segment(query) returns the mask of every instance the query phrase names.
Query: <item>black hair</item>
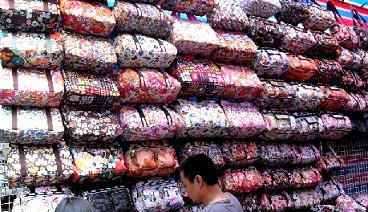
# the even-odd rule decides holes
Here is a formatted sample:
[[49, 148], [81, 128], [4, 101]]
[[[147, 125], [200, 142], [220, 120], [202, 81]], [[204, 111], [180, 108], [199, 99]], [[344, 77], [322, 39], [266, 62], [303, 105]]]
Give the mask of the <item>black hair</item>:
[[82, 198], [78, 197], [66, 197], [59, 203], [55, 210], [55, 212], [94, 212], [94, 209], [90, 203], [86, 200]]
[[203, 154], [198, 154], [187, 157], [183, 162], [182, 162], [179, 169], [190, 182], [193, 183], [195, 178], [197, 175], [201, 176], [204, 181], [207, 185], [213, 185], [218, 184], [218, 172], [213, 162], [207, 155]]

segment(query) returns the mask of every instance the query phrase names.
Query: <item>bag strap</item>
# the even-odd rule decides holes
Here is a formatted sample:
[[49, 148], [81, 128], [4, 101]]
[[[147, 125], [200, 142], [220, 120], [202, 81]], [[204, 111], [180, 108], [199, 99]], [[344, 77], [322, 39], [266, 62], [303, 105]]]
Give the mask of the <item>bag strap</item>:
[[142, 110], [139, 106], [134, 106], [134, 107], [138, 113], [141, 119], [142, 126], [144, 127], [144, 126], [148, 127], [148, 123], [144, 114]]
[[169, 87], [169, 83], [170, 85], [169, 80], [167, 74], [162, 68], [158, 69], [158, 71], [163, 75], [166, 87]]
[[173, 124], [173, 120], [170, 114], [167, 109], [163, 106], [159, 106], [160, 109], [164, 112], [167, 119], [167, 123], [168, 125], [172, 125]]
[[24, 149], [24, 145], [20, 144], [18, 145], [19, 151], [19, 156], [21, 168], [21, 176], [24, 177], [27, 175], [27, 166], [25, 154]]
[[135, 35], [131, 35], [134, 41], [136, 48], [140, 51], [142, 51], [142, 48], [138, 39], [136, 35], [134, 34]]
[[18, 91], [19, 87], [18, 71], [16, 68], [12, 68], [12, 75], [13, 83], [13, 87], [15, 91]]
[[139, 6], [135, 3], [131, 3], [136, 9], [138, 13], [138, 14], [141, 18], [143, 15], [143, 13]]
[[336, 20], [338, 20], [338, 17], [341, 18], [343, 17], [341, 15], [335, 6], [331, 1], [327, 1], [327, 10], [331, 11], [331, 13], [332, 11], [334, 15]]
[[46, 115], [47, 119], [48, 130], [51, 131], [53, 131], [53, 126], [51, 112], [50, 108], [45, 108]]
[[54, 93], [54, 88], [51, 74], [51, 70], [46, 70], [46, 76], [48, 84], [49, 90], [51, 93]]
[[55, 155], [57, 169], [58, 175], [62, 175], [63, 173], [62, 164], [59, 152], [58, 147], [55, 143], [52, 147], [53, 149], [53, 151]]
[[140, 69], [133, 69], [138, 75], [140, 79], [140, 87], [146, 87], [146, 85], [143, 74], [142, 74]]

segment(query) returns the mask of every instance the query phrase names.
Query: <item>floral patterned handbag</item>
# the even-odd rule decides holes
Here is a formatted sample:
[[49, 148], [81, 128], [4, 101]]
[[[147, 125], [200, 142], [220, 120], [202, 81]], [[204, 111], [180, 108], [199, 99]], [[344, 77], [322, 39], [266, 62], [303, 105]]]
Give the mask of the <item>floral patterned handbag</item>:
[[264, 112], [263, 117], [266, 123], [267, 129], [265, 132], [260, 135], [260, 138], [264, 140], [285, 140], [289, 139], [293, 136], [296, 131], [296, 121], [295, 117], [291, 115], [287, 115], [270, 113], [265, 113]]
[[69, 178], [73, 172], [72, 156], [70, 155], [69, 148], [63, 143], [56, 145], [48, 146], [38, 145], [37, 147], [32, 145], [12, 145], [10, 151], [7, 155], [7, 169], [6, 173], [10, 187], [33, 186], [47, 185], [65, 183]]
[[0, 138], [5, 142], [23, 144], [52, 144], [59, 143], [63, 141], [64, 129], [62, 119], [60, 112], [57, 108], [44, 108], [46, 109], [32, 107], [27, 109], [27, 108], [16, 107], [0, 106], [0, 118], [1, 122], [0, 131]]
[[335, 59], [340, 55], [342, 50], [340, 46], [338, 41], [332, 34], [328, 33], [317, 32], [313, 32], [313, 34], [317, 42], [315, 46], [310, 49], [307, 53], [307, 55], [312, 57], [313, 58], [317, 57], [318, 58], [322, 58]]
[[259, 50], [256, 58], [253, 63], [255, 72], [256, 72], [258, 76], [270, 78], [278, 78], [288, 71], [291, 64], [287, 54], [284, 53], [277, 50], [269, 49], [262, 49], [260, 50]]
[[168, 40], [175, 46], [180, 54], [190, 54], [203, 56], [207, 57], [211, 55], [212, 51], [218, 48], [220, 42], [215, 31], [211, 27], [208, 23], [205, 23], [194, 20], [185, 21], [178, 18], [174, 18], [173, 27], [172, 31]]
[[280, 48], [284, 39], [285, 31], [285, 26], [283, 25], [278, 24], [269, 20], [257, 17], [250, 17], [249, 20], [249, 26], [247, 31], [247, 35], [259, 46], [276, 48]]
[[159, 7], [153, 5], [147, 4], [134, 3], [124, 2], [117, 2], [117, 4], [113, 10], [117, 23], [116, 25], [118, 30], [121, 32], [139, 34], [160, 38], [166, 39], [170, 33], [172, 22], [171, 18], [166, 15]]
[[365, 212], [366, 210], [366, 208], [365, 207], [361, 205], [351, 197], [346, 194], [344, 194], [340, 196], [336, 199], [336, 205], [337, 211], [350, 211], [361, 212]]
[[57, 1], [39, 1], [33, 0], [29, 1], [27, 0], [15, 1], [10, 0], [6, 1], [2, 1], [0, 8], [0, 30], [18, 31], [37, 32], [37, 33], [44, 32], [53, 32], [59, 30], [61, 20], [59, 6]]
[[282, 76], [284, 78], [288, 80], [299, 81], [304, 82], [302, 81], [306, 81], [310, 79], [317, 74], [318, 74], [318, 67], [316, 61], [312, 59], [301, 56], [297, 56], [288, 54], [287, 56], [290, 63], [290, 65], [288, 69]]
[[14, 200], [13, 204], [12, 211], [16, 212], [20, 212], [29, 211], [31, 210], [35, 212], [42, 212], [40, 211], [49, 212], [55, 211], [56, 208], [61, 201], [65, 198], [70, 197], [70, 195], [64, 193], [54, 192], [56, 193], [42, 194], [38, 194], [20, 195]]
[[345, 49], [343, 49], [340, 56], [337, 58], [337, 62], [339, 62], [342, 67], [348, 69], [354, 70], [362, 68], [362, 63], [363, 59], [361, 55], [349, 50]]
[[181, 82], [182, 86], [180, 93], [183, 96], [215, 96], [240, 99], [250, 99], [257, 98], [263, 88], [261, 82], [253, 71], [244, 67], [227, 65], [218, 65], [208, 60], [200, 59], [190, 56], [177, 57], [176, 64], [172, 66], [170, 73]]
[[348, 49], [352, 49], [358, 47], [359, 45], [359, 38], [354, 29], [345, 25], [339, 24], [340, 25], [335, 25], [335, 26], [331, 28], [331, 33], [337, 40], [341, 46]]
[[325, 173], [329, 173], [334, 170], [338, 170], [344, 168], [345, 166], [345, 162], [342, 156], [338, 156], [334, 150], [328, 144], [329, 151], [327, 154], [323, 155], [321, 159], [317, 162], [317, 166], [321, 172]]
[[141, 106], [123, 106], [120, 112], [120, 124], [123, 131], [122, 139], [128, 141], [137, 141], [152, 140], [169, 139], [174, 138], [180, 132], [181, 132], [185, 125], [181, 116], [173, 110], [165, 106], [143, 105]]
[[220, 146], [213, 142], [208, 143], [208, 142], [195, 141], [190, 143], [186, 143], [183, 147], [180, 148], [179, 155], [179, 161], [183, 161], [190, 156], [200, 154], [204, 154], [211, 158], [217, 168], [220, 169], [224, 167], [225, 163], [222, 151], [221, 152]]
[[327, 181], [320, 183], [317, 187], [317, 189], [321, 192], [323, 199], [324, 202], [334, 201], [335, 200], [344, 192], [343, 189], [342, 185], [334, 180], [330, 180], [332, 181]]
[[164, 176], [172, 174], [175, 170], [179, 166], [176, 157], [174, 148], [166, 141], [156, 141], [154, 142], [145, 142], [138, 144], [131, 144], [128, 150], [125, 154], [127, 170], [127, 176], [134, 177], [160, 176]]
[[298, 1], [290, 0], [280, 0], [281, 5], [281, 9], [280, 12], [275, 15], [276, 19], [280, 22], [284, 22], [295, 26], [299, 24], [299, 23], [303, 23], [308, 17], [308, 10], [307, 6], [303, 3]]
[[181, 196], [180, 189], [175, 181], [171, 180], [165, 180], [158, 178], [148, 179], [147, 183], [142, 181], [133, 186], [132, 191], [132, 197], [135, 208], [138, 212], [151, 211], [161, 211], [165, 212], [168, 211], [173, 211], [182, 208], [184, 205], [183, 197]]
[[315, 205], [320, 204], [322, 201], [322, 197], [313, 189], [309, 189], [305, 190], [300, 190], [294, 191], [290, 194], [292, 205], [292, 209], [297, 210], [303, 210], [301, 209], [307, 210], [311, 207]]
[[245, 11], [243, 11], [240, 5], [240, 0], [229, 1], [225, 0], [215, 0], [214, 2], [215, 4], [213, 10], [207, 15], [208, 21], [212, 28], [228, 31], [233, 31], [244, 32], [246, 29], [249, 23], [247, 15]]
[[60, 9], [63, 21], [63, 26], [66, 30], [80, 34], [84, 34], [105, 37], [109, 36], [113, 30], [116, 24], [115, 18], [113, 12], [106, 6], [102, 4], [98, 3], [93, 3], [85, 2], [78, 0], [60, 0]]
[[64, 106], [62, 111], [63, 115], [66, 134], [67, 138], [73, 143], [77, 144], [96, 143], [101, 143], [112, 142], [120, 136], [122, 132], [121, 125], [120, 127], [118, 114], [111, 111], [102, 109], [100, 110], [88, 111], [75, 109], [75, 108]]
[[308, 140], [313, 140], [319, 138], [319, 137], [322, 132], [323, 128], [322, 126], [320, 117], [312, 115], [303, 115], [298, 117], [297, 116], [296, 121], [297, 131], [293, 137], [292, 139], [299, 140], [299, 141]]
[[235, 167], [243, 166], [251, 164], [253, 164], [258, 161], [259, 157], [259, 149], [257, 145], [255, 143], [251, 142], [236, 141], [232, 142], [228, 141], [222, 144], [221, 149], [224, 160], [227, 166], [237, 166]]
[[222, 184], [222, 188], [226, 191], [227, 191], [240, 194], [243, 193], [247, 193], [252, 192], [257, 190], [263, 186], [263, 180], [260, 173], [257, 169], [253, 167], [250, 167], [246, 169], [235, 170], [231, 170], [229, 169], [224, 171], [223, 175], [221, 176], [220, 181]]
[[323, 132], [320, 136], [320, 138], [327, 139], [339, 139], [346, 135], [352, 130], [352, 126], [350, 118], [347, 116], [340, 115], [334, 114], [324, 114], [320, 117], [324, 127]]
[[344, 109], [349, 101], [349, 94], [343, 89], [338, 88], [334, 87], [329, 87], [321, 86], [321, 90], [323, 94], [325, 97], [319, 106], [322, 109], [328, 111], [336, 111]]
[[147, 36], [141, 35], [122, 34], [115, 38], [114, 43], [115, 50], [118, 57], [118, 61], [122, 67], [140, 68], [144, 67], [149, 68], [164, 68], [169, 67], [176, 57], [177, 53], [175, 46], [168, 42], [160, 39], [155, 39]]
[[290, 184], [290, 180], [288, 174], [288, 172], [283, 169], [276, 169], [272, 170], [265, 170], [262, 174], [263, 181], [264, 187], [267, 190], [277, 190], [289, 188], [291, 186]]
[[330, 85], [337, 85], [343, 76], [344, 72], [341, 66], [338, 62], [331, 60], [316, 60], [318, 68], [318, 73], [312, 77], [311, 81], [315, 83], [320, 83]]
[[228, 64], [247, 65], [253, 60], [257, 53], [257, 47], [255, 43], [246, 35], [241, 33], [226, 32], [217, 30], [216, 32], [219, 42], [219, 47], [215, 48], [211, 53], [211, 57], [214, 61], [221, 62]]
[[66, 70], [75, 70], [81, 72], [96, 74], [111, 74], [113, 71], [113, 67], [117, 62], [117, 57], [114, 50], [113, 46], [106, 40], [102, 38], [97, 38], [90, 36], [83, 36], [75, 34], [65, 34], [63, 41], [64, 42], [65, 58], [65, 62], [64, 62]]
[[193, 15], [203, 16], [206, 15], [213, 10], [216, 1], [212, 0], [193, 1], [191, 0], [164, 0], [161, 5], [162, 8], [167, 10], [179, 12], [186, 13]]
[[307, 12], [308, 10], [308, 15], [306, 19], [303, 23], [303, 26], [307, 29], [319, 31], [324, 31], [329, 28], [335, 26], [337, 23], [334, 13], [319, 6], [313, 5], [308, 5]]
[[127, 69], [123, 69], [118, 72], [118, 88], [120, 92], [121, 100], [122, 103], [131, 104], [141, 104], [145, 103], [154, 104], [166, 104], [170, 103], [175, 100], [177, 96], [181, 89], [181, 84], [173, 77], [167, 73], [159, 69], [148, 69], [144, 68], [140, 69], [133, 69], [129, 68]]
[[272, 16], [281, 10], [281, 5], [279, 1], [280, 0], [241, 0], [241, 6], [244, 10], [248, 14], [255, 16], [266, 18]]
[[292, 52], [298, 54], [305, 54], [309, 51], [317, 44], [317, 40], [314, 36], [314, 34], [309, 31], [304, 31], [301, 29], [294, 27], [286, 25], [285, 24], [284, 32], [284, 36], [281, 45], [281, 49], [287, 51]]
[[100, 108], [100, 107], [109, 109], [113, 108], [113, 105], [119, 103], [120, 99], [120, 94], [116, 83], [113, 77], [107, 76], [97, 76], [90, 74], [82, 74], [74, 72], [64, 72], [65, 86], [65, 91], [64, 100], [66, 104], [80, 108]]
[[71, 177], [72, 182], [87, 183], [105, 181], [124, 175], [126, 173], [127, 169], [125, 165], [123, 150], [119, 147], [111, 146], [107, 147], [101, 146], [90, 147], [76, 146], [72, 146], [70, 149], [73, 158], [74, 164], [74, 172]]
[[31, 106], [44, 107], [56, 107], [60, 106], [64, 91], [64, 82], [62, 74], [59, 70], [47, 70], [29, 69], [3, 68], [0, 64], [0, 76], [1, 80], [0, 89], [0, 104], [3, 105]]
[[2, 66], [10, 68], [21, 68], [52, 69], [56, 69], [64, 59], [64, 53], [62, 39], [62, 35], [59, 33], [53, 33], [49, 34], [37, 33], [39, 34], [34, 33], [14, 32], [13, 33], [0, 30], [0, 57]]

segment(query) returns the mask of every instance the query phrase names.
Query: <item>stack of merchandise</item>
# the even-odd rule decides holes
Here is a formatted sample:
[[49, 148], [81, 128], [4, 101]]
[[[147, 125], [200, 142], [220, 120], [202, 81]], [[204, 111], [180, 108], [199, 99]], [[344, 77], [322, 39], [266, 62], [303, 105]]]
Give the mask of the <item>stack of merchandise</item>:
[[[349, 117], [339, 112], [368, 112], [368, 95], [361, 91], [368, 87], [368, 77], [364, 77], [368, 66], [368, 54], [364, 50], [367, 46], [361, 34], [345, 33], [348, 28], [339, 24], [333, 13], [315, 5], [306, 5], [287, 0], [210, 0], [202, 1], [180, 0], [140, 0], [118, 1], [112, 10], [100, 2], [81, 0], [63, 0], [59, 2], [29, 0], [0, 4], [0, 43], [2, 67], [0, 65], [0, 141], [12, 144], [7, 157], [7, 177], [10, 187], [37, 187], [36, 192], [21, 194], [14, 203], [14, 211], [25, 211], [35, 204], [46, 204], [51, 212], [62, 197], [73, 195], [59, 185], [69, 185], [77, 197], [82, 196], [90, 202], [97, 211], [196, 211], [203, 207], [189, 202], [173, 175], [181, 162], [191, 155], [206, 154], [213, 160], [220, 173], [220, 184], [223, 189], [238, 196], [245, 211], [279, 211], [322, 207], [322, 203], [331, 203], [344, 192], [338, 183], [328, 179], [329, 173], [344, 166], [344, 161], [327, 145], [319, 141], [340, 139], [349, 134], [353, 127]], [[275, 14], [279, 24], [266, 19]], [[199, 21], [199, 16], [207, 16], [207, 22]], [[58, 190], [41, 186], [59, 186]], [[302, 23], [304, 28], [296, 27]]]

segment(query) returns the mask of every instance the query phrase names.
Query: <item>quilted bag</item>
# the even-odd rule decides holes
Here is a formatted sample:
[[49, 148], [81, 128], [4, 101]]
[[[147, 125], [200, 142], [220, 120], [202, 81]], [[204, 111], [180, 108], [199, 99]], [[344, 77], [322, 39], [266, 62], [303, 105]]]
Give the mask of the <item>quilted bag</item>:
[[244, 10], [248, 14], [255, 16], [266, 18], [272, 16], [281, 10], [281, 5], [279, 0], [241, 0], [241, 5]]
[[249, 24], [248, 18], [246, 12], [241, 8], [240, 3], [241, 0], [235, 0], [231, 1], [223, 0], [215, 0], [214, 2], [215, 4], [213, 10], [209, 13], [207, 15], [208, 22], [213, 28], [217, 29], [221, 29], [227, 31], [233, 31], [244, 32]]
[[253, 167], [250, 167], [246, 169], [239, 169], [233, 170], [229, 169], [224, 171], [223, 175], [220, 177], [220, 181], [222, 184], [222, 188], [226, 191], [239, 194], [253, 192], [257, 190], [263, 186], [263, 180], [260, 173], [257, 169]]
[[349, 101], [349, 94], [343, 89], [338, 88], [334, 87], [329, 87], [321, 86], [321, 90], [325, 98], [321, 103], [319, 106], [322, 109], [328, 111], [336, 111], [344, 109]]
[[[268, 196], [269, 199], [271, 211], [284, 211], [291, 207], [291, 199], [289, 194], [285, 192], [280, 192], [282, 193], [278, 193], [274, 194]], [[267, 204], [264, 206], [262, 207], [267, 207]]]
[[237, 197], [239, 202], [242, 207], [243, 211], [248, 212], [253, 212], [257, 211], [258, 208], [260, 203], [259, 199], [260, 199], [257, 195], [253, 194], [248, 194], [250, 195], [240, 195]]
[[174, 148], [166, 141], [158, 142], [144, 142], [141, 144], [131, 144], [128, 150], [125, 154], [127, 170], [127, 176], [136, 177], [159, 176], [166, 176], [172, 174], [178, 166], [178, 162], [176, 158], [176, 154]]
[[113, 12], [106, 6], [102, 4], [98, 3], [92, 3], [76, 0], [60, 0], [60, 9], [63, 21], [63, 26], [66, 30], [80, 34], [95, 35], [95, 36], [108, 37], [113, 30], [116, 24], [115, 18]]
[[158, 68], [163, 67], [161, 68], [169, 67], [174, 60], [177, 54], [177, 50], [174, 45], [170, 43], [160, 39], [156, 39], [142, 35], [138, 35], [122, 34], [115, 38], [114, 43], [115, 50], [118, 57], [119, 62], [122, 67], [135, 67]]
[[184, 99], [179, 99], [173, 106], [175, 111], [181, 115], [184, 121], [184, 126], [180, 132], [179, 131], [178, 137], [185, 138], [192, 137], [196, 138], [207, 137], [226, 137], [228, 134], [227, 127], [229, 124], [224, 111], [221, 107], [217, 102], [212, 100], [196, 101], [192, 101]]
[[247, 31], [247, 35], [259, 46], [277, 48], [281, 47], [281, 45], [283, 41], [285, 33], [285, 26], [283, 25], [278, 24], [269, 20], [257, 17], [250, 17], [249, 20], [249, 26]]
[[0, 54], [1, 62], [4, 67], [15, 68], [26, 68], [49, 69], [53, 69], [57, 68], [59, 64], [63, 61], [64, 57], [63, 51], [62, 38], [59, 33], [46, 34], [38, 33], [40, 34], [30, 33], [17, 32], [12, 33], [4, 31], [0, 31]]
[[145, 103], [154, 104], [165, 104], [170, 103], [175, 100], [177, 96], [181, 89], [181, 83], [167, 73], [163, 71], [155, 69], [124, 69], [118, 72], [118, 86], [120, 93], [122, 103], [133, 104], [141, 104]]
[[161, 38], [165, 39], [169, 35], [171, 28], [172, 22], [171, 18], [164, 13], [160, 8], [153, 5], [147, 4], [140, 4], [125, 2], [117, 2], [117, 3], [113, 10], [117, 23], [116, 25], [118, 30], [121, 32], [140, 34]]
[[315, 83], [320, 83], [330, 85], [337, 85], [343, 76], [344, 74], [343, 70], [341, 66], [338, 62], [331, 60], [316, 60], [318, 68], [318, 73], [312, 77], [311, 81]]
[[308, 164], [313, 163], [320, 159], [321, 157], [321, 152], [313, 145], [303, 145], [299, 146], [296, 146], [296, 147], [298, 154], [298, 160], [294, 160], [293, 163], [294, 164]]
[[290, 65], [288, 69], [282, 76], [283, 78], [294, 81], [306, 81], [310, 79], [317, 74], [318, 74], [318, 67], [316, 61], [312, 59], [301, 56], [297, 56], [288, 54], [287, 56], [290, 63]]
[[189, 54], [205, 56], [210, 56], [213, 50], [219, 47], [219, 40], [215, 31], [211, 27], [208, 23], [205, 23], [197, 21], [186, 21], [175, 18], [173, 24], [173, 28], [169, 38], [169, 42], [175, 45], [179, 53], [184, 54]]
[[61, 114], [57, 108], [48, 109], [28, 108], [28, 109], [16, 107], [12, 107], [0, 106], [0, 118], [1, 122], [0, 127], [0, 140], [7, 142], [13, 143], [26, 144], [45, 144], [58, 143], [63, 140], [64, 130]]
[[213, 10], [216, 1], [212, 0], [193, 1], [191, 0], [164, 0], [161, 5], [162, 8], [166, 10], [174, 11], [178, 12], [187, 13], [193, 15], [203, 16], [206, 15]]
[[294, 116], [290, 115], [277, 114], [269, 113], [264, 113], [263, 115], [266, 125], [267, 128], [259, 137], [264, 140], [285, 140], [289, 139], [295, 134], [297, 125], [296, 124], [296, 120]]
[[228, 142], [224, 142], [221, 146], [221, 149], [224, 160], [227, 166], [235, 166], [235, 167], [248, 165], [253, 164], [259, 160], [259, 149], [257, 145], [253, 142], [235, 141], [230, 141], [232, 142], [226, 141]]
[[350, 71], [348, 70], [344, 70], [342, 75], [338, 84], [339, 86], [340, 87], [345, 89], [348, 91], [359, 91], [363, 90], [364, 84], [363, 80], [361, 78], [357, 72]]
[[47, 185], [63, 183], [70, 177], [73, 172], [72, 156], [70, 155], [69, 148], [64, 144], [58, 144], [60, 145], [47, 146], [49, 147], [44, 146], [18, 145], [13, 145], [7, 156], [7, 169], [6, 173], [10, 187], [31, 186]]
[[64, 72], [65, 86], [65, 93], [64, 97], [65, 103], [69, 105], [78, 107], [91, 108], [101, 107], [112, 108], [114, 103], [119, 103], [120, 99], [120, 94], [116, 83], [112, 77], [106, 76], [97, 76], [89, 74], [78, 73], [74, 72]]
[[354, 29], [345, 25], [339, 24], [340, 25], [335, 25], [335, 26], [331, 28], [331, 33], [337, 40], [341, 46], [348, 49], [352, 49], [358, 47], [359, 45], [359, 38]]
[[64, 62], [66, 70], [74, 70], [80, 72], [90, 73], [97, 74], [109, 74], [113, 72], [112, 68], [117, 62], [117, 57], [114, 50], [113, 46], [106, 40], [102, 38], [97, 38], [90, 36], [85, 36], [74, 34], [67, 34], [64, 38], [65, 62]]
[[350, 211], [361, 212], [365, 212], [366, 210], [366, 208], [365, 207], [361, 205], [351, 197], [346, 194], [343, 194], [337, 198], [336, 201], [336, 205], [337, 211]]
[[0, 78], [1, 82], [0, 87], [0, 104], [3, 105], [34, 106], [43, 107], [59, 107], [64, 91], [64, 81], [61, 72], [57, 70], [15, 69], [2, 68], [0, 64]]
[[254, 61], [253, 66], [254, 64], [254, 69], [258, 76], [270, 78], [278, 78], [288, 71], [291, 64], [290, 65], [289, 57], [284, 53], [276, 50], [268, 49], [261, 49], [263, 50], [259, 50], [256, 58]]
[[307, 19], [309, 15], [308, 11], [308, 7], [303, 3], [298, 1], [290, 0], [280, 0], [281, 6], [281, 8], [280, 12], [275, 15], [276, 19], [280, 22], [284, 22], [295, 26], [299, 24], [299, 23], [303, 23]]
[[333, 212], [337, 211], [336, 208], [336, 206], [332, 205], [325, 205], [317, 204], [310, 208], [311, 211], [316, 212]]
[[294, 148], [290, 145], [287, 144], [283, 145], [264, 144], [260, 146], [260, 160], [262, 164], [273, 165], [279, 165], [291, 163], [293, 159], [297, 153]]
[[122, 106], [120, 113], [120, 124], [123, 131], [122, 139], [128, 141], [137, 141], [152, 140], [169, 139], [174, 138], [183, 128], [185, 126], [182, 117], [177, 113], [173, 110], [165, 106], [144, 105], [142, 106]]
[[28, 211], [39, 212], [43, 211], [46, 212], [50, 212], [55, 211], [55, 210], [58, 205], [63, 199], [68, 197], [68, 195], [60, 193], [52, 193], [54, 194], [49, 194], [43, 195], [45, 194], [33, 195], [35, 194], [25, 195], [19, 196], [14, 200], [12, 210], [14, 212], [21, 212]]
[[286, 25], [285, 26], [284, 36], [281, 45], [281, 49], [284, 50], [292, 52], [298, 54], [305, 54], [309, 51], [317, 44], [317, 40], [314, 36], [314, 34], [309, 31], [304, 31], [301, 29]]
[[343, 192], [342, 187], [342, 185], [338, 183], [334, 180], [330, 181], [327, 181], [323, 182], [318, 185], [317, 189], [321, 191], [323, 197], [323, 201], [327, 202], [328, 201], [333, 201], [337, 199]]
[[262, 115], [259, 111], [257, 107], [252, 103], [246, 102], [236, 103], [232, 103], [228, 101], [223, 100], [219, 103], [226, 116], [228, 126], [223, 129], [226, 131], [226, 137], [233, 138], [243, 138], [252, 137], [261, 133], [266, 129], [266, 125]]
[[111, 188], [107, 188], [89, 191], [83, 193], [83, 197], [89, 201], [92, 206], [95, 210], [96, 211], [132, 211], [133, 209], [133, 203], [132, 203], [129, 190], [126, 187], [122, 186], [118, 186]]
[[118, 114], [116, 114], [108, 110], [103, 110], [89, 111], [79, 110], [72, 108], [64, 106], [63, 110], [64, 122], [67, 137], [74, 143], [79, 144], [94, 143], [109, 142], [114, 141], [117, 137], [121, 135], [122, 131], [121, 127], [120, 127]]
[[10, 0], [6, 0], [1, 2], [0, 11], [0, 29], [14, 31], [44, 32], [51, 32], [59, 30], [60, 20], [60, 15], [59, 6], [57, 1], [47, 1], [25, 0], [16, 1]]
[[360, 42], [358, 43], [360, 44], [359, 47], [363, 49], [368, 50], [368, 32], [367, 28], [356, 26], [355, 25], [354, 30], [359, 38]]
[[182, 85], [180, 95], [185, 96], [218, 96], [227, 98], [248, 99], [257, 98], [263, 88], [261, 83], [256, 74], [252, 71], [244, 67], [227, 65], [217, 65], [210, 61], [209, 60], [193, 58], [189, 56], [179, 57], [178, 56], [176, 64], [172, 67], [170, 72], [175, 78], [179, 80]]
[[311, 48], [306, 54], [314, 58], [316, 57], [318, 58], [322, 58], [335, 59], [340, 55], [342, 50], [337, 39], [331, 34], [330, 33], [314, 32], [313, 33], [313, 34], [316, 40], [316, 45]]
[[173, 180], [167, 181], [160, 179], [151, 179], [146, 182], [138, 182], [133, 188], [131, 192], [133, 201], [135, 206], [135, 208], [138, 212], [151, 211], [164, 211], [162, 212], [170, 211], [174, 211], [184, 206], [184, 202], [180, 192], [180, 188], [179, 188], [177, 183]]
[[123, 175], [127, 170], [125, 165], [124, 156], [123, 152], [121, 148], [112, 146], [107, 147], [99, 146], [91, 147], [75, 146], [71, 146], [70, 149], [73, 158], [74, 164], [74, 172], [71, 177], [72, 182], [87, 183], [105, 181], [109, 180], [116, 177]]
[[257, 47], [255, 44], [247, 35], [239, 33], [232, 33], [220, 31], [216, 31], [219, 42], [219, 46], [213, 50], [211, 54], [211, 58], [215, 61], [231, 64], [245, 65], [249, 64], [252, 59], [256, 56], [257, 52]]
[[343, 49], [340, 56], [337, 58], [337, 62], [339, 62], [342, 67], [348, 69], [354, 70], [362, 68], [362, 62], [363, 58], [358, 54], [354, 52], [350, 51], [346, 49]]
[[183, 161], [190, 156], [200, 154], [204, 154], [211, 158], [217, 168], [220, 169], [224, 167], [225, 163], [224, 159], [223, 154], [220, 148], [216, 143], [212, 142], [208, 143], [208, 142], [195, 141], [190, 143], [186, 143], [183, 147], [180, 148], [179, 153], [179, 161]]
[[303, 22], [303, 26], [307, 29], [319, 31], [324, 31], [329, 28], [335, 26], [337, 23], [334, 13], [331, 11], [324, 9], [321, 7], [313, 5], [309, 5], [307, 11], [308, 9], [308, 14], [307, 19]]
[[296, 128], [297, 132], [294, 134], [293, 139], [296, 140], [302, 141], [315, 139], [319, 137], [323, 130], [323, 126], [322, 121], [319, 116], [307, 115], [305, 116], [301, 116], [296, 118]]
[[315, 205], [320, 204], [322, 201], [322, 197], [313, 189], [308, 189], [306, 190], [301, 190], [293, 191], [290, 195], [292, 208], [296, 210], [303, 210], [301, 209], [307, 210], [311, 207]]
[[360, 56], [362, 59], [360, 68], [361, 67], [363, 69], [368, 69], [368, 52], [364, 50], [360, 49], [355, 49], [354, 52]]
[[203, 205], [194, 204], [192, 205], [185, 204], [183, 208], [179, 210], [181, 211], [179, 212], [199, 212], [203, 211], [204, 207]]

